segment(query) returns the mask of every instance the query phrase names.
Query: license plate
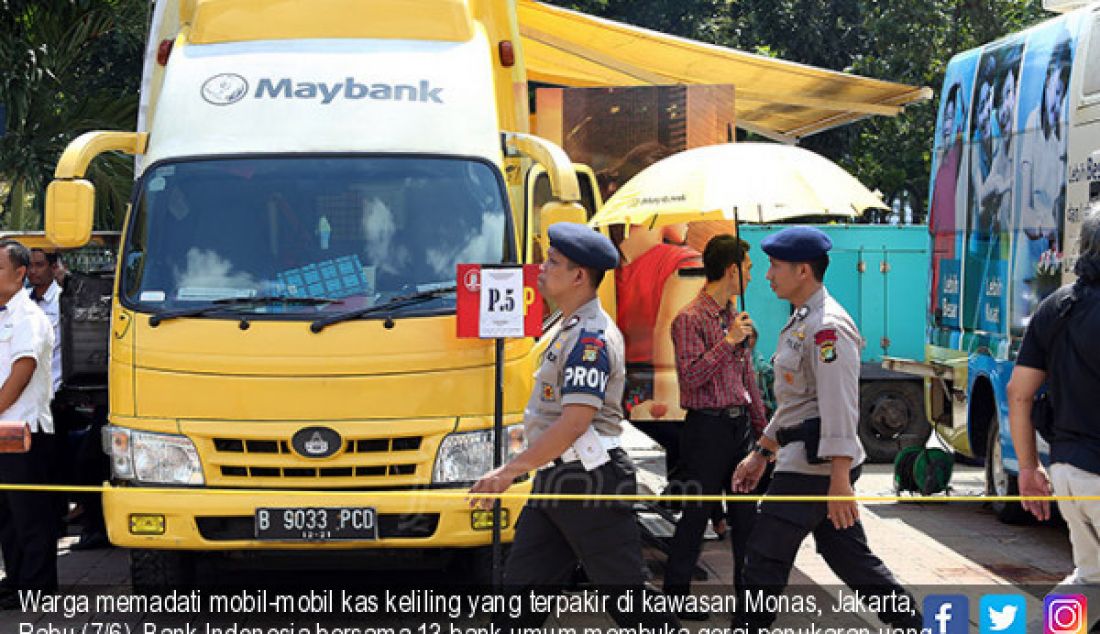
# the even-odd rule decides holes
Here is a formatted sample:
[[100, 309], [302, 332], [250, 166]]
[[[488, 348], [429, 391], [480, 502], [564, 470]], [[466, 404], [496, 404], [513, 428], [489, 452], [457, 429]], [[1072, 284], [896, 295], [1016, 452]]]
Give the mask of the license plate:
[[257, 539], [264, 540], [325, 541], [334, 540], [374, 540], [378, 537], [376, 512], [374, 508], [362, 507], [328, 507], [322, 508], [312, 507], [302, 508], [260, 508], [255, 511], [255, 535]]

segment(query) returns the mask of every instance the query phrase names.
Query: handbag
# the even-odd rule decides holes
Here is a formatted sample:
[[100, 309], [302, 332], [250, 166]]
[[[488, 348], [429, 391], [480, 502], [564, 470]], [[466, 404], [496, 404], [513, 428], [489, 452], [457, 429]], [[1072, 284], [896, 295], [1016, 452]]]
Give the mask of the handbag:
[[1031, 421], [1034, 428], [1041, 438], [1049, 444], [1053, 441], [1054, 413], [1053, 404], [1048, 390], [1044, 390], [1037, 394], [1034, 398], [1031, 409]]

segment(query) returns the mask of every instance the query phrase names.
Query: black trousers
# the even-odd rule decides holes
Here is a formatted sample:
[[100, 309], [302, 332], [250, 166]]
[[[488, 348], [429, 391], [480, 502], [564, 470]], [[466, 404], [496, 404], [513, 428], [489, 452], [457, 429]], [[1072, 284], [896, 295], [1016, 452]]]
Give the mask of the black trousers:
[[[753, 440], [750, 423], [746, 416], [735, 418], [710, 416], [696, 411], [689, 411], [685, 421], [681, 446], [681, 492], [688, 494], [716, 495], [730, 492], [731, 478], [739, 462], [751, 451]], [[691, 578], [700, 553], [706, 524], [720, 504], [716, 502], [694, 503], [686, 502], [670, 545], [664, 579], [664, 590], [669, 593], [686, 593], [690, 588]], [[743, 563], [756, 512], [755, 504], [734, 502], [727, 505], [726, 509], [734, 566], [734, 584], [738, 589], [743, 585]]]
[[[8, 584], [14, 588], [40, 589], [51, 592], [57, 590], [57, 538], [56, 493], [29, 491], [0, 491], [0, 545]], [[53, 484], [55, 477], [53, 472], [55, 441], [53, 434], [39, 432], [32, 434], [31, 450], [23, 454], [0, 454], [0, 482], [7, 484]]]
[[683, 425], [683, 421], [669, 420], [667, 421], [631, 421], [632, 425], [658, 443], [665, 451], [666, 474], [671, 478], [673, 473], [678, 470], [680, 462], [680, 447]]
[[[607, 604], [611, 617], [622, 627], [660, 627], [665, 624], [678, 627], [676, 616], [643, 612], [640, 597], [644, 582], [640, 535], [631, 502], [551, 501], [531, 500], [524, 508], [517, 522], [515, 538], [506, 563], [503, 579], [505, 591], [511, 593], [557, 593], [566, 587], [579, 563], [596, 589], [611, 596]], [[634, 495], [637, 490], [634, 467], [623, 450], [611, 450], [612, 461], [588, 473], [579, 462], [567, 463], [539, 471], [533, 483], [533, 493], [602, 494]], [[548, 614], [526, 610], [519, 616], [497, 614], [493, 621], [506, 633], [512, 629], [541, 627]], [[627, 612], [618, 611], [616, 598], [626, 590], [633, 590], [635, 611]]]
[[[93, 423], [84, 430], [72, 434], [70, 441], [75, 447], [74, 457], [75, 471], [73, 479], [75, 484], [87, 486], [98, 486], [110, 478], [110, 465], [108, 455], [103, 451], [101, 439], [103, 424]], [[102, 494], [97, 492], [75, 494], [74, 498], [84, 506], [84, 513], [80, 519], [83, 533], [106, 532], [102, 503]]]
[[[744, 579], [747, 591], [776, 595], [783, 594], [799, 547], [808, 534], [813, 534], [818, 552], [834, 572], [846, 585], [864, 595], [899, 596], [907, 594], [881, 560], [871, 552], [861, 522], [845, 530], [837, 530], [827, 517], [827, 502], [778, 502], [765, 500], [761, 505], [750, 539]], [[824, 495], [828, 493], [830, 477], [778, 472], [773, 477], [767, 495]], [[878, 615], [885, 623], [898, 627], [923, 627], [920, 614], [885, 612]], [[769, 612], [736, 615], [743, 622], [736, 625], [747, 625], [751, 628], [769, 627], [777, 615]], [[859, 477], [860, 468], [852, 469], [852, 483]], [[883, 605], [891, 605], [897, 602], [885, 601]]]

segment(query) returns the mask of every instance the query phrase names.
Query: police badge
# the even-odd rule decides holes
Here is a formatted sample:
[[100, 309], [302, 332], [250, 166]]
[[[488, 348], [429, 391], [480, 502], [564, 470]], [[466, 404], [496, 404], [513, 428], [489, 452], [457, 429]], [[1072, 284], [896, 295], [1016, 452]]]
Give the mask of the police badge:
[[818, 347], [819, 351], [819, 356], [822, 362], [829, 363], [835, 361], [837, 357], [835, 347], [837, 336], [835, 329], [825, 329], [816, 333], [814, 337], [815, 343]]

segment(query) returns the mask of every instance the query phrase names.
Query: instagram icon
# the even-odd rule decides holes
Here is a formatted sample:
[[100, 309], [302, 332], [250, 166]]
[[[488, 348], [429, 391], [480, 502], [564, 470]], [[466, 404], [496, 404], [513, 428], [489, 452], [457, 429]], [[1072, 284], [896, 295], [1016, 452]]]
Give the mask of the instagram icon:
[[1084, 595], [1067, 595], [1053, 594], [1045, 596], [1044, 603], [1044, 634], [1085, 634], [1087, 630], [1087, 601]]

